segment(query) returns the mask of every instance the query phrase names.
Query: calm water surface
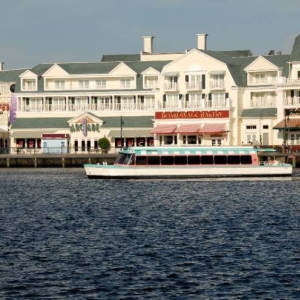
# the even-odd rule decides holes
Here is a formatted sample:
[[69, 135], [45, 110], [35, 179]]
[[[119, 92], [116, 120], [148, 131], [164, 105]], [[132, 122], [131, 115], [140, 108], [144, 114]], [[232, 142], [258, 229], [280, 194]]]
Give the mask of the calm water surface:
[[0, 169], [0, 299], [197, 299], [300, 299], [300, 180], [237, 180], [161, 181], [87, 180], [83, 169]]

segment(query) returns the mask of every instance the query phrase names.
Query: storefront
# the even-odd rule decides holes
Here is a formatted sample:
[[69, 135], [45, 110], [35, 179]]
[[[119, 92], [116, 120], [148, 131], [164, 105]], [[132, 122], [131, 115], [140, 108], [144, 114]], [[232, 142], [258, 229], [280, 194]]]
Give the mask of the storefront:
[[155, 115], [155, 121], [154, 128], [151, 132], [154, 136], [154, 142], [156, 146], [173, 145], [183, 146], [186, 145], [211, 146], [229, 145], [230, 141], [228, 136], [230, 131], [230, 126], [229, 111], [215, 111], [203, 112], [199, 111], [185, 112], [157, 112]]

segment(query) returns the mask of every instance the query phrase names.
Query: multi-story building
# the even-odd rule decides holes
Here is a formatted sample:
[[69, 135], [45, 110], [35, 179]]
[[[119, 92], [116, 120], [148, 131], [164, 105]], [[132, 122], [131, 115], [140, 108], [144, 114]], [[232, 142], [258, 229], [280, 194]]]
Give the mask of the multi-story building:
[[97, 148], [97, 139], [106, 136], [111, 140], [112, 149], [121, 146], [121, 138], [124, 145], [236, 145], [251, 143], [258, 143], [264, 145], [280, 145], [284, 142], [300, 146], [300, 121], [296, 113], [300, 106], [300, 36], [296, 37], [291, 54], [271, 51], [267, 55], [253, 56], [250, 50], [214, 51], [207, 49], [207, 34], [197, 34], [197, 48], [178, 53], [154, 53], [153, 48], [153, 36], [144, 36], [144, 49], [140, 54], [124, 55], [103, 55], [101, 62], [87, 63], [65, 63], [39, 64], [31, 69], [5, 72], [15, 78], [14, 82], [5, 78], [4, 70], [0, 71], [0, 84], [9, 86], [12, 91], [11, 114], [15, 117], [9, 129], [10, 146], [16, 149], [21, 147], [27, 150], [47, 148], [47, 140], [43, 138], [43, 134], [64, 135], [67, 139], [67, 143], [62, 145], [73, 151], [90, 151]]

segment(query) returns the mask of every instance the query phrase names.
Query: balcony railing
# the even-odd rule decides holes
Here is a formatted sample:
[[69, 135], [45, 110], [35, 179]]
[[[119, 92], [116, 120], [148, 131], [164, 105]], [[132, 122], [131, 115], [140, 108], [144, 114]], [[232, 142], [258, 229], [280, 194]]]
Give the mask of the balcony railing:
[[300, 79], [296, 79], [281, 77], [276, 84], [276, 87], [299, 87], [300, 85]]
[[286, 97], [284, 104], [290, 106], [300, 106], [300, 97], [288, 97], [287, 99]]
[[178, 88], [178, 83], [173, 83], [169, 82], [171, 83], [165, 83], [164, 86], [164, 90], [171, 91], [177, 91], [179, 87]]
[[266, 99], [267, 100], [250, 100], [250, 107], [276, 107], [276, 101], [274, 100], [271, 101]]
[[224, 89], [224, 81], [215, 82], [213, 81], [211, 82], [210, 83], [210, 88], [214, 90], [220, 89]]
[[186, 82], [186, 89], [189, 90], [202, 90], [202, 82]]

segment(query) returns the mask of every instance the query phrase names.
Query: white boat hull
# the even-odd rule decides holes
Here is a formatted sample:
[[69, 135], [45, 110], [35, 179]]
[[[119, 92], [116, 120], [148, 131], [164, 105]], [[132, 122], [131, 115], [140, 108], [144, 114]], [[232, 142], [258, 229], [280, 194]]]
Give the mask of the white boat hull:
[[293, 170], [292, 166], [289, 164], [281, 164], [274, 166], [263, 165], [259, 166], [252, 165], [248, 166], [207, 166], [203, 167], [193, 166], [178, 166], [166, 167], [162, 166], [158, 167], [157, 166], [149, 167], [151, 166], [115, 165], [85, 164], [84, 166], [86, 174], [89, 178], [110, 178], [114, 179], [129, 178], [145, 179], [162, 178], [198, 178], [221, 177], [259, 177], [292, 176]]

